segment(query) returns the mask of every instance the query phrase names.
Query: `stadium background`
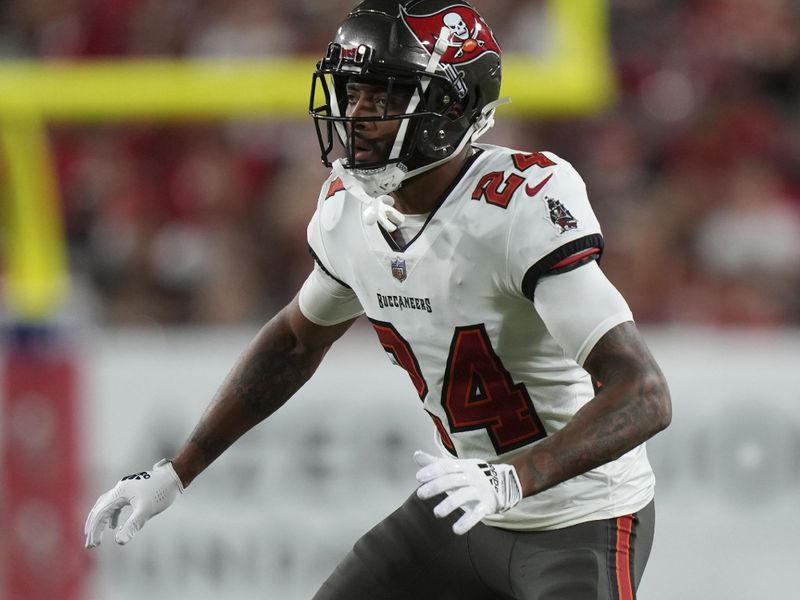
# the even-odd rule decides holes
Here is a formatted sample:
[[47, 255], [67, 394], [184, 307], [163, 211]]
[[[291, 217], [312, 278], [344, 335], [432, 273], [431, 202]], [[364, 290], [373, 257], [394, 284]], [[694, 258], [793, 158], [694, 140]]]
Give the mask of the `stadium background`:
[[[0, 553], [3, 599], [118, 600], [148, 597], [306, 598], [358, 534], [398, 504], [413, 487], [412, 449], [430, 444], [430, 426], [409, 399], [415, 397], [403, 372], [389, 365], [363, 323], [348, 334], [305, 391], [217, 463], [174, 508], [123, 550], [108, 542], [92, 554], [82, 550], [81, 524], [95, 497], [123, 473], [140, 470], [176, 449], [248, 338], [295, 292], [311, 264], [304, 233], [324, 171], [306, 110], [309, 72], [252, 80], [254, 99], [227, 100], [240, 108], [199, 111], [187, 91], [175, 107], [138, 117], [101, 114], [98, 88], [86, 85], [84, 96], [73, 101], [56, 85], [37, 97], [28, 74], [59, 83], [69, 70], [111, 60], [120, 79], [134, 61], [170, 61], [166, 76], [115, 89], [131, 107], [197, 62], [212, 61], [223, 74], [265, 59], [313, 64], [301, 57], [319, 55], [351, 1], [277, 3], [251, 0], [7, 0], [0, 2], [0, 107], [4, 322]], [[659, 532], [642, 598], [788, 597], [800, 525], [796, 512], [800, 495], [800, 335], [800, 7], [790, 0], [502, 1], [476, 1], [509, 58], [504, 92], [515, 97], [485, 141], [531, 150], [549, 149], [569, 159], [584, 176], [608, 243], [602, 266], [627, 298], [673, 385], [675, 424], [649, 446], [659, 480]], [[61, 263], [70, 272], [68, 293], [56, 280], [25, 293], [28, 271], [58, 280]], [[569, 23], [589, 6], [602, 8], [603, 19], [584, 30]], [[37, 170], [26, 198], [16, 170], [27, 157]], [[55, 211], [31, 210], [46, 206], [48, 166], [52, 167]], [[606, 55], [589, 44], [599, 31]]]

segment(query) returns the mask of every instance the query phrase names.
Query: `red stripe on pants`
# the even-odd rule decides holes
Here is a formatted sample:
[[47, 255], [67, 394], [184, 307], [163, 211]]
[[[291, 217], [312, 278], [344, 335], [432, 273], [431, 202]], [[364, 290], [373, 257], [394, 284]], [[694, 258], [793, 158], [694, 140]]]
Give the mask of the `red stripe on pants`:
[[617, 585], [620, 600], [634, 600], [633, 581], [630, 569], [630, 542], [633, 529], [634, 517], [631, 515], [628, 515], [617, 518], [616, 523], [617, 531], [616, 550], [615, 554], [616, 558], [616, 563]]

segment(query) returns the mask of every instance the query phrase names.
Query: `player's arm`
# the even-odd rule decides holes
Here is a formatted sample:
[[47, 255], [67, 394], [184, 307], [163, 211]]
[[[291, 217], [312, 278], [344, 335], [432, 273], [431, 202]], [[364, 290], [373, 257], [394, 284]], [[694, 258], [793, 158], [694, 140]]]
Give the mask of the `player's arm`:
[[[624, 298], [605, 276], [596, 262], [602, 251], [602, 236], [588, 199], [583, 181], [571, 166], [562, 163], [553, 176], [551, 193], [562, 202], [561, 208], [573, 217], [558, 235], [553, 234], [554, 229], [538, 230], [554, 249], [526, 270], [521, 285], [523, 293], [530, 298], [552, 337], [561, 345], [567, 355], [577, 361], [600, 385], [600, 392], [579, 410], [564, 427], [533, 446], [514, 461], [525, 496], [535, 494], [617, 458], [634, 448], [668, 425], [671, 419], [671, 402], [665, 378], [633, 322], [633, 316]], [[520, 220], [530, 227], [547, 222], [534, 214]], [[530, 236], [515, 237], [515, 245], [524, 249]], [[529, 235], [528, 228], [523, 227], [518, 232]], [[565, 162], [550, 155], [557, 164]], [[560, 238], [575, 235], [568, 241]]]
[[523, 496], [533, 495], [615, 459], [634, 448], [668, 425], [671, 418], [670, 396], [664, 377], [633, 322], [629, 308], [620, 294], [605, 277], [590, 254], [578, 252], [572, 269], [543, 276], [535, 286], [534, 305], [555, 340], [601, 384], [599, 393], [579, 410], [565, 427], [537, 443], [508, 463], [489, 464], [475, 459], [438, 458], [418, 452], [414, 458], [422, 468], [416, 473], [421, 485], [417, 494], [426, 499], [446, 491], [449, 495], [433, 510], [440, 518], [461, 507], [465, 512], [452, 527], [456, 533], [463, 534], [487, 515], [511, 509]]
[[87, 549], [100, 545], [104, 527], [116, 528], [123, 508], [129, 504], [133, 511], [114, 537], [118, 544], [125, 544], [141, 529], [148, 520], [170, 506], [189, 483], [242, 435], [277, 410], [311, 377], [331, 344], [343, 334], [361, 312], [361, 307], [351, 289], [315, 268], [296, 298], [261, 329], [231, 371], [187, 441], [173, 460], [160, 460], [152, 469], [124, 477], [114, 487], [99, 498], [87, 517], [85, 528]]
[[533, 495], [603, 464], [617, 459], [668, 426], [671, 419], [671, 403], [668, 387], [664, 376], [633, 322], [629, 321], [615, 326], [601, 337], [588, 354], [584, 367], [601, 386], [595, 397], [581, 408], [564, 428], [540, 442], [511, 462], [515, 467], [521, 483], [523, 496]]
[[344, 334], [355, 319], [328, 326], [319, 325], [309, 320], [299, 308], [298, 298], [296, 298], [262, 328], [231, 371], [187, 441], [172, 461], [174, 468], [185, 487], [241, 436], [281, 407], [314, 373], [331, 344]]
[[509, 233], [507, 258], [509, 289], [529, 299], [552, 337], [561, 345], [566, 357], [572, 358], [602, 384], [601, 392], [582, 407], [562, 429], [544, 438], [507, 463], [490, 464], [473, 459], [435, 458], [420, 453], [416, 458], [421, 467], [416, 476], [422, 484], [417, 493], [424, 499], [446, 491], [449, 495], [434, 509], [437, 516], [444, 516], [461, 507], [465, 512], [453, 526], [455, 533], [464, 533], [487, 515], [509, 510], [524, 496], [533, 495], [615, 459], [628, 452], [668, 425], [671, 418], [671, 403], [665, 379], [636, 328], [628, 304], [596, 265], [604, 246], [599, 224], [590, 206], [584, 181], [569, 163], [551, 153], [540, 153], [541, 182], [510, 205], [516, 211]]

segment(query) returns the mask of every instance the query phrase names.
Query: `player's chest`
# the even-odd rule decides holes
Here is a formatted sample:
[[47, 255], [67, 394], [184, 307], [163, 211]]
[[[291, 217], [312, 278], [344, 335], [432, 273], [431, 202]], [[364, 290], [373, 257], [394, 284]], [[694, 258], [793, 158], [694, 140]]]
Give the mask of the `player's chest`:
[[348, 283], [356, 292], [368, 316], [385, 320], [390, 316], [422, 314], [446, 314], [453, 318], [462, 313], [474, 315], [491, 307], [492, 299], [498, 292], [500, 281], [505, 271], [502, 254], [464, 230], [445, 227], [438, 231], [423, 231], [408, 247], [400, 249], [385, 238], [381, 232], [376, 232], [381, 240], [367, 239], [359, 250], [351, 255]]

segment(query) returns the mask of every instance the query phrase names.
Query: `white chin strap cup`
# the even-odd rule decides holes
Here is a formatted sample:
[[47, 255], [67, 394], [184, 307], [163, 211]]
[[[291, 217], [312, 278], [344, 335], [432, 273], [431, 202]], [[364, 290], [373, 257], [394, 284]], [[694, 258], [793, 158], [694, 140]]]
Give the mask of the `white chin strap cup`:
[[[376, 192], [372, 195], [365, 190], [361, 180], [343, 166], [341, 158], [333, 162], [333, 172], [341, 180], [347, 191], [363, 203], [363, 216], [365, 224], [371, 226], [378, 223], [389, 232], [394, 232], [399, 224], [403, 222], [405, 218], [403, 214], [393, 208], [395, 201], [388, 193], [398, 188], [402, 178], [401, 176], [396, 186], [382, 193], [382, 189], [371, 187], [369, 192]], [[399, 171], [404, 174], [398, 167], [390, 165]]]

